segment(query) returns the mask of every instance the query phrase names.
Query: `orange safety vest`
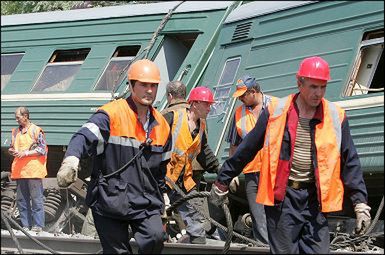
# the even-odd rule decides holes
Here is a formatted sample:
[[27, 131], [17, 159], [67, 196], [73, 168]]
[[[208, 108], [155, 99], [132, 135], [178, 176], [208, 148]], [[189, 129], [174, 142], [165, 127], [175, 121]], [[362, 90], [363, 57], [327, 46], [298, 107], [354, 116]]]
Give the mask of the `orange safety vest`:
[[[11, 172], [11, 179], [32, 178], [44, 178], [47, 174], [46, 162], [47, 161], [48, 148], [46, 144], [46, 155], [29, 156], [20, 158], [15, 157], [12, 163]], [[38, 136], [40, 132], [43, 132], [41, 128], [30, 122], [30, 126], [26, 129], [28, 130], [24, 134], [17, 128], [12, 129], [12, 134], [11, 145], [15, 150], [20, 151], [29, 150], [33, 144], [37, 142]]]
[[[315, 142], [317, 153], [317, 169], [315, 169], [316, 182], [318, 197], [321, 207], [321, 212], [332, 212], [342, 210], [344, 190], [343, 184], [340, 175], [340, 163], [341, 131], [341, 125], [345, 115], [344, 110], [336, 105], [322, 98], [323, 114], [323, 120], [315, 128]], [[264, 146], [261, 151], [262, 153], [262, 165], [260, 173], [259, 187], [257, 195], [256, 202], [270, 206], [274, 205], [274, 187], [277, 174], [280, 151], [286, 123], [287, 114], [293, 99], [294, 95], [289, 95], [288, 97], [279, 99], [273, 99], [268, 108], [270, 116], [267, 125], [264, 142]]]
[[[235, 122], [237, 130], [238, 135], [243, 139], [251, 130], [255, 126], [256, 120], [257, 119], [253, 112], [251, 111], [243, 104], [236, 109], [235, 116]], [[247, 164], [243, 170], [243, 174], [258, 172], [260, 171], [262, 158], [261, 157], [261, 153], [258, 152], [257, 154], [252, 161]]]
[[[200, 119], [200, 129], [199, 134], [193, 139], [190, 132], [188, 124], [187, 110], [185, 109], [174, 110], [174, 119], [172, 127], [172, 152], [171, 159], [167, 166], [167, 177], [171, 179], [174, 183], [177, 181], [184, 167], [183, 183], [186, 190], [189, 191], [196, 185], [192, 177], [193, 175], [192, 162], [196, 157], [199, 153], [201, 149], [201, 143], [203, 134], [205, 131], [206, 120]], [[172, 189], [171, 184], [167, 182], [168, 186]]]
[[[99, 109], [103, 110], [108, 114], [110, 121], [110, 136], [109, 140], [121, 141], [121, 137], [126, 137], [128, 142], [134, 147], [139, 148], [140, 144], [146, 141], [146, 132], [138, 118], [137, 114], [131, 109], [125, 99], [121, 99], [114, 101], [110, 102], [99, 108]], [[161, 114], [157, 110], [150, 106], [151, 112], [155, 119], [158, 124], [153, 127], [148, 135], [152, 140], [151, 146], [164, 146], [168, 139], [170, 130], [167, 122]]]

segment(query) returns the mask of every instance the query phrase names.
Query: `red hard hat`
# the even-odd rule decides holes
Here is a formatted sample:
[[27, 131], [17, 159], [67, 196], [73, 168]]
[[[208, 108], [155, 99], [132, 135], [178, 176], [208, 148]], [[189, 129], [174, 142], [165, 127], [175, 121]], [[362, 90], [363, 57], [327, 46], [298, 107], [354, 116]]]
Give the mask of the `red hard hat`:
[[192, 101], [202, 101], [211, 103], [215, 103], [213, 94], [210, 89], [206, 87], [200, 86], [201, 87], [197, 87], [191, 90], [188, 100], [189, 104]]
[[300, 63], [299, 69], [297, 73], [297, 76], [306, 77], [320, 80], [324, 80], [326, 81], [330, 80], [330, 72], [329, 65], [325, 60], [320, 57], [316, 56], [312, 57], [306, 58]]

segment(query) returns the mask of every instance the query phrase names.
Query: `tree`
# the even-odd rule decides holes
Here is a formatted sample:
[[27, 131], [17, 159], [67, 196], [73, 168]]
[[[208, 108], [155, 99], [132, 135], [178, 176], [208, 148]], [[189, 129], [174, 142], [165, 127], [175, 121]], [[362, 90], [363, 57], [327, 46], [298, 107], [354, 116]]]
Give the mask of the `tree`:
[[99, 7], [112, 6], [130, 4], [145, 3], [156, 2], [160, 1], [1, 1], [1, 15], [11, 15], [16, 14], [31, 13], [52, 11], [65, 10], [78, 9]]

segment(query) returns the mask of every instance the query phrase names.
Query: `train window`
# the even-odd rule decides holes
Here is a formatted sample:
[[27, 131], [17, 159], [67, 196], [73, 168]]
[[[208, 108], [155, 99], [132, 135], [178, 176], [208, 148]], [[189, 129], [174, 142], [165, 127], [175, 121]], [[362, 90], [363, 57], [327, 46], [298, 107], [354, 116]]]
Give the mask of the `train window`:
[[[168, 81], [177, 80], [181, 80], [186, 73], [186, 71], [182, 71], [181, 76], [175, 77], [177, 73], [180, 69], [186, 57], [189, 53], [195, 42], [199, 34], [197, 33], [184, 33], [176, 34], [165, 34], [163, 39], [162, 44], [154, 60], [160, 70], [161, 77], [161, 81], [159, 85], [157, 95], [154, 104], [155, 107], [159, 107], [160, 102], [161, 102], [165, 95], [165, 91], [166, 85]], [[188, 66], [183, 66], [183, 70], [189, 70], [185, 68]]]
[[222, 71], [222, 73], [217, 86], [214, 86], [214, 99], [216, 103], [212, 105], [210, 112], [207, 118], [212, 118], [227, 112], [227, 108], [229, 107], [230, 93], [232, 87], [234, 82], [236, 73], [237, 73], [241, 58], [233, 58], [227, 60]]
[[117, 48], [96, 85], [94, 89], [96, 91], [111, 91], [117, 87], [126, 77], [125, 71], [126, 71], [128, 65], [137, 54], [141, 46], [122, 46]]
[[384, 30], [369, 32], [365, 34], [361, 43], [359, 52], [355, 62], [352, 74], [349, 80], [349, 83], [346, 89], [344, 94], [347, 96], [351, 96], [374, 93], [383, 92], [384, 90], [384, 78], [383, 74], [384, 66], [384, 54], [383, 50], [384, 46]]
[[11, 54], [2, 54], [1, 57], [1, 91], [3, 90], [6, 85], [9, 81], [18, 64], [19, 64], [24, 54], [25, 53], [13, 53]]
[[59, 50], [55, 51], [41, 74], [31, 91], [40, 92], [56, 92], [65, 91], [70, 85], [74, 78], [74, 77], [79, 70], [90, 50], [88, 47], [87, 49]]

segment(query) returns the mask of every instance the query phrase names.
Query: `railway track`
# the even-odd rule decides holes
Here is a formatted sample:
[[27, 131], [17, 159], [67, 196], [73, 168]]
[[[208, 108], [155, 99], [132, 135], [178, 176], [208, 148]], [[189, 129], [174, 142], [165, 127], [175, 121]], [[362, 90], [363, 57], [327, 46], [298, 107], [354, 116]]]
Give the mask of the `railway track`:
[[[45, 232], [38, 234], [32, 234], [34, 237], [60, 254], [96, 254], [101, 253], [102, 248], [98, 239], [94, 239], [80, 235], [69, 236], [71, 235], [63, 235], [55, 236], [52, 234]], [[181, 243], [165, 243], [163, 253], [168, 254], [223, 254], [224, 241], [215, 240], [211, 239], [207, 239], [206, 245]], [[20, 231], [14, 230], [15, 235], [24, 253], [29, 254], [50, 254], [50, 252], [44, 249], [32, 240], [26, 236]], [[231, 243], [228, 254], [264, 254], [269, 253], [269, 248], [263, 247], [252, 247], [245, 244]], [[16, 245], [8, 231], [4, 230], [1, 230], [1, 254], [10, 254], [19, 253]], [[352, 254], [352, 251], [331, 251], [332, 254]], [[137, 253], [137, 248], [134, 238], [130, 241], [134, 253]], [[368, 252], [354, 252], [354, 254], [368, 254]], [[383, 253], [384, 251], [379, 250], [378, 253]]]

